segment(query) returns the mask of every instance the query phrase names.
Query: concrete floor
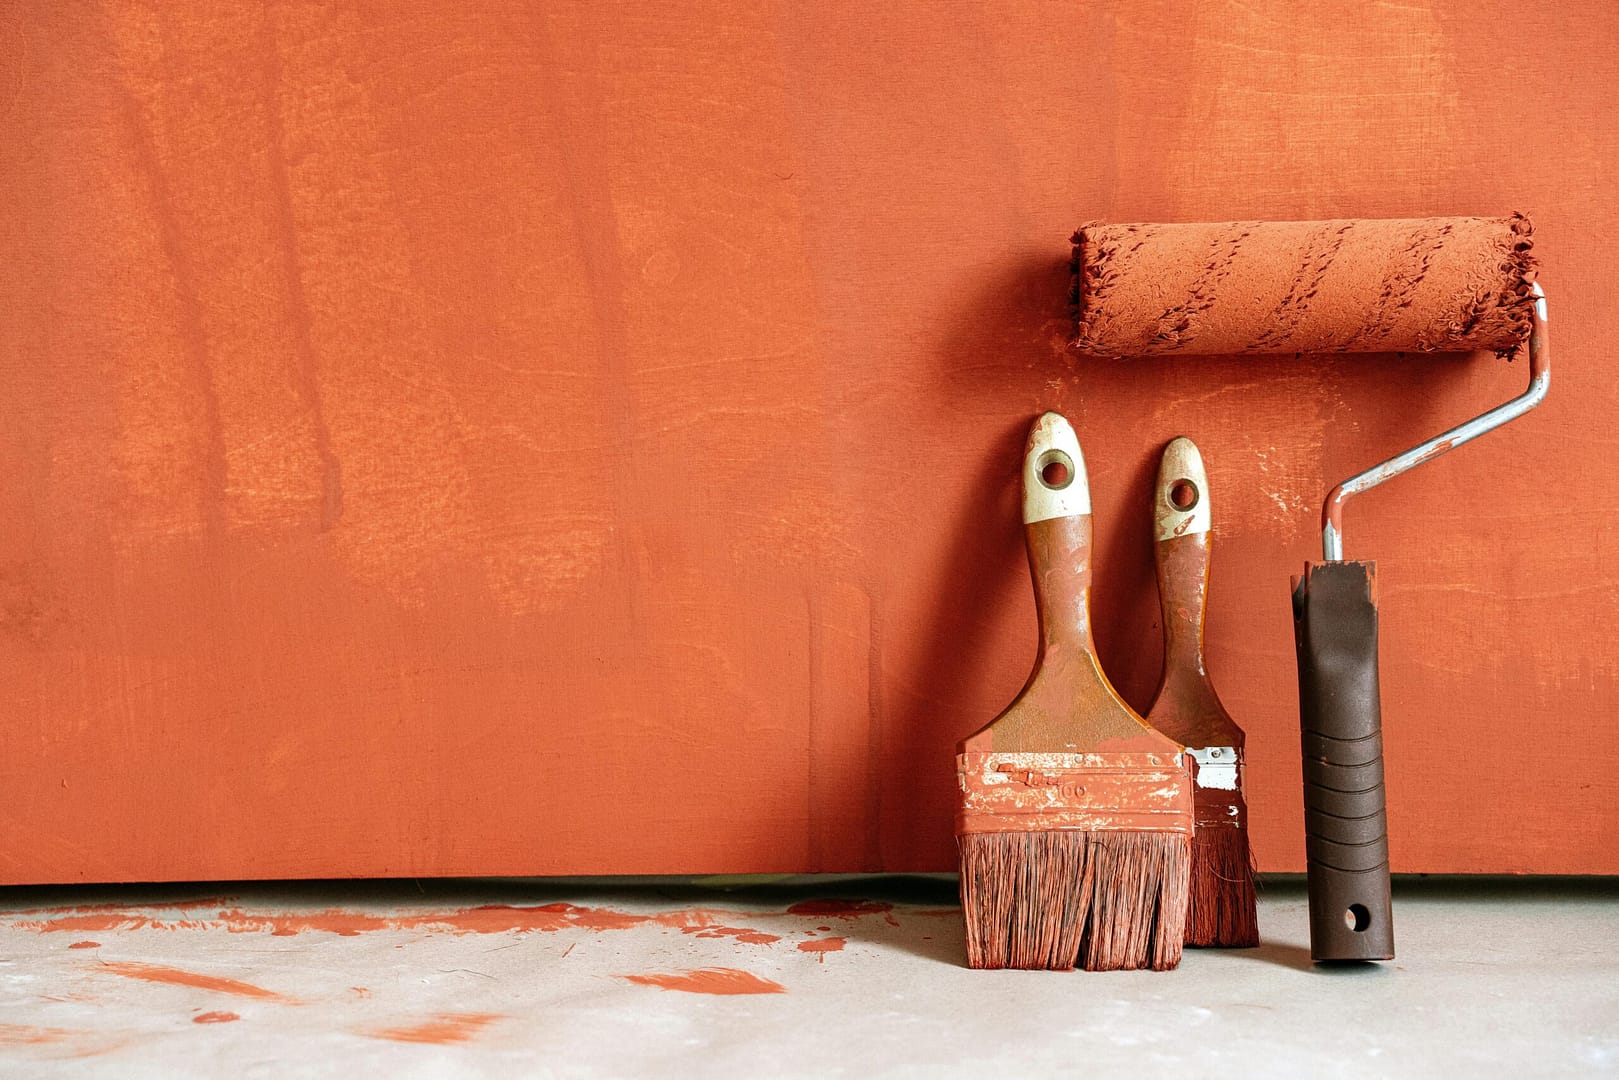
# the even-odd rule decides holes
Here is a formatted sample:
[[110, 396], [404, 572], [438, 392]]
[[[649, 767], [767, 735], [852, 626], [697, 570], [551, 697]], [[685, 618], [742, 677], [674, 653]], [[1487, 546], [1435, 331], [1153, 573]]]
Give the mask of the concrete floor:
[[323, 883], [0, 890], [0, 1075], [233, 1076], [909, 1076], [1014, 1074], [1314, 1076], [1619, 1075], [1619, 882], [1403, 880], [1395, 888], [1399, 961], [1349, 969], [1316, 969], [1309, 963], [1302, 883], [1269, 882], [1261, 895], [1262, 948], [1230, 952], [1190, 951], [1176, 973], [1037, 973], [965, 971], [953, 880], [936, 878], [860, 878], [766, 883], [573, 881]]

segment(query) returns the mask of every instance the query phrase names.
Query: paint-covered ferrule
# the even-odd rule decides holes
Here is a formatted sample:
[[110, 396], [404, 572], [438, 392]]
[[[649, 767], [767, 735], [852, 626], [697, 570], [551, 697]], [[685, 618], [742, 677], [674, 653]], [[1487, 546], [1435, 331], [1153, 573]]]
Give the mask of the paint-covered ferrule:
[[1064, 831], [1146, 831], [1190, 835], [1193, 823], [1192, 779], [1180, 753], [1117, 753], [1095, 754], [972, 751], [957, 755], [961, 800], [956, 819], [957, 836], [985, 833]]
[[1246, 806], [1243, 794], [1243, 764], [1241, 748], [1224, 746], [1219, 747], [1187, 748], [1187, 759], [1194, 787], [1194, 815], [1196, 828], [1224, 827], [1241, 828], [1246, 826]]
[[1212, 518], [1208, 494], [1207, 477], [1200, 451], [1192, 439], [1182, 436], [1171, 441], [1162, 455], [1154, 502], [1155, 540], [1166, 541], [1189, 535], [1207, 534], [1211, 529]]
[[1023, 472], [1023, 520], [1025, 524], [1057, 518], [1091, 514], [1091, 504], [1086, 467], [1077, 437], [1070, 423], [1057, 412], [1045, 412], [1032, 426], [1027, 440]]

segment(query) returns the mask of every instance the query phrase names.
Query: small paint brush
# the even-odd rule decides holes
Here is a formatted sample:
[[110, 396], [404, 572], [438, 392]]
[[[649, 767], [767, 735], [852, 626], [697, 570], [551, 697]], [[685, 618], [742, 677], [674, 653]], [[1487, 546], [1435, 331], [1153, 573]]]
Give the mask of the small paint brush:
[[1087, 475], [1077, 437], [1063, 416], [1047, 412], [1031, 428], [1023, 463], [1023, 521], [1041, 629], [1035, 670], [1011, 707], [960, 745], [957, 763], [961, 800], [957, 824], [968, 964], [976, 968], [1168, 969], [1177, 965], [1183, 948], [1192, 826], [1192, 785], [1179, 744], [1148, 726], [1116, 693], [1103, 672], [1093, 647], [1089, 609], [1092, 525]]
[[1145, 718], [1155, 729], [1186, 746], [1193, 777], [1194, 829], [1186, 942], [1191, 945], [1237, 947], [1258, 945], [1255, 885], [1244, 796], [1244, 733], [1224, 709], [1207, 671], [1203, 648], [1210, 561], [1212, 520], [1206, 472], [1198, 446], [1186, 437], [1175, 438], [1163, 451], [1154, 499], [1156, 562], [1164, 632], [1164, 668], [1159, 690]]

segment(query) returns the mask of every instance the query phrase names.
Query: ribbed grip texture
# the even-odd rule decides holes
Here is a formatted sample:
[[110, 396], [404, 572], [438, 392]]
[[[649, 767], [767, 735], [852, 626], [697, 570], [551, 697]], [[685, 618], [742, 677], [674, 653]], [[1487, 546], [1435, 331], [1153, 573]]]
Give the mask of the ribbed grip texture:
[[1377, 616], [1373, 588], [1374, 563], [1337, 562], [1309, 565], [1293, 596], [1298, 659], [1308, 881], [1312, 957], [1317, 961], [1380, 960], [1394, 957], [1377, 658]]

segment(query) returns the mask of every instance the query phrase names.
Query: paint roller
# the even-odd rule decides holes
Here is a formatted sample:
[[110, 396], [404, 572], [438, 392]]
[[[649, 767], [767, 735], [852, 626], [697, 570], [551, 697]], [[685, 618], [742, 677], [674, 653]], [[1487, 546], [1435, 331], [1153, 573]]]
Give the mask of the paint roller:
[[1093, 357], [1228, 354], [1493, 351], [1507, 359], [1527, 347], [1530, 379], [1526, 393], [1338, 484], [1326, 497], [1322, 517], [1323, 561], [1306, 565], [1292, 592], [1299, 679], [1311, 951], [1316, 962], [1390, 959], [1394, 956], [1378, 680], [1375, 563], [1344, 559], [1343, 508], [1347, 498], [1433, 459], [1526, 412], [1542, 400], [1550, 383], [1545, 301], [1537, 283], [1528, 219], [1512, 217], [1191, 224], [1090, 224], [1074, 235], [1075, 348]]

